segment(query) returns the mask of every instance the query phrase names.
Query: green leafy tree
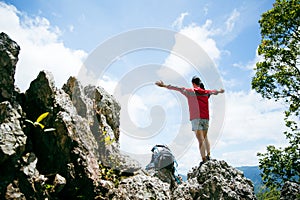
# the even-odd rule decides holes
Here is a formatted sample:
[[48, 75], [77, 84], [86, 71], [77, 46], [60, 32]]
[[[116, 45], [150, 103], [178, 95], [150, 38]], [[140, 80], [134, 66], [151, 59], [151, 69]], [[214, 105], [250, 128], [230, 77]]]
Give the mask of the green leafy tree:
[[271, 188], [280, 188], [283, 182], [288, 180], [292, 181], [299, 182], [300, 165], [299, 161], [300, 155], [299, 149], [300, 139], [299, 123], [300, 99], [300, 72], [299, 68], [300, 62], [300, 0], [276, 0], [272, 9], [262, 14], [260, 21], [261, 33], [262, 38], [261, 43], [258, 48], [258, 54], [263, 57], [263, 61], [257, 63], [255, 69], [256, 73], [252, 80], [252, 87], [265, 98], [272, 99], [283, 102], [288, 106], [285, 112], [285, 120], [288, 131], [284, 132], [289, 144], [286, 148], [277, 148], [273, 146], [268, 146], [266, 154], [258, 153], [259, 159], [259, 166], [262, 170], [262, 177], [265, 184]]
[[260, 186], [262, 187], [260, 189], [256, 195], [258, 200], [275, 200], [280, 199], [280, 192], [274, 188], [273, 189], [269, 189], [264, 186]]

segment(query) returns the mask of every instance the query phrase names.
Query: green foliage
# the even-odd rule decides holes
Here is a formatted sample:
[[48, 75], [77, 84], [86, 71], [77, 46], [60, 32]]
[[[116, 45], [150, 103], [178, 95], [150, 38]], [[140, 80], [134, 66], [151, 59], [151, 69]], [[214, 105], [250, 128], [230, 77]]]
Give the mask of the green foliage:
[[286, 103], [287, 109], [285, 112], [285, 122], [289, 130], [284, 133], [290, 145], [284, 148], [277, 148], [273, 146], [268, 146], [266, 154], [258, 153], [259, 159], [259, 166], [262, 170], [262, 178], [267, 187], [272, 188], [280, 188], [285, 181], [289, 180], [299, 182], [300, 165], [299, 160], [300, 154], [299, 150], [300, 134], [299, 130], [300, 94], [300, 72], [299, 68], [300, 52], [300, 0], [276, 0], [272, 9], [262, 14], [260, 22], [262, 40], [258, 50], [258, 54], [263, 57], [263, 61], [256, 63], [256, 73], [252, 80], [252, 87], [265, 98], [279, 100]]
[[52, 191], [54, 189], [54, 185], [50, 184], [44, 184], [42, 188], [43, 188], [43, 190], [44, 194], [48, 196]]
[[120, 172], [111, 168], [105, 167], [104, 165], [100, 164], [99, 163], [100, 173], [101, 171], [100, 175], [99, 175], [101, 179], [113, 182], [116, 187], [118, 186], [121, 179], [122, 178]]
[[33, 122], [30, 120], [26, 119], [25, 121], [26, 121], [34, 125], [35, 127], [40, 126], [42, 130], [43, 129], [44, 129], [45, 126], [39, 122], [43, 121], [42, 120], [48, 116], [49, 112], [47, 112], [42, 114], [37, 118], [38, 119], [34, 122]]
[[25, 121], [31, 123], [34, 127], [38, 127], [38, 126], [42, 129], [44, 129], [44, 131], [44, 132], [55, 131], [55, 129], [53, 128], [49, 128], [45, 129], [43, 128], [45, 128], [45, 125], [41, 124], [40, 122], [44, 119], [49, 115], [49, 112], [46, 112], [42, 114], [37, 118], [38, 119], [34, 122], [30, 120], [26, 119], [25, 120]]
[[300, 81], [299, 59], [300, 53], [300, 0], [276, 0], [274, 7], [270, 10], [262, 14], [260, 21], [262, 41], [258, 49], [258, 54], [262, 56], [264, 60], [256, 64], [256, 73], [252, 81], [252, 88], [267, 98], [274, 98], [275, 100], [284, 99], [289, 105], [289, 109], [286, 113], [288, 117], [292, 114], [299, 116], [300, 99], [299, 101]]
[[107, 131], [105, 129], [104, 131], [103, 129], [102, 134], [104, 138], [103, 140], [105, 144], [110, 145], [114, 142], [115, 142], [115, 138], [111, 138]]
[[281, 188], [283, 183], [287, 181], [299, 182], [300, 170], [300, 166], [299, 159], [300, 155], [299, 150], [299, 140], [300, 136], [298, 132], [298, 135], [289, 139], [289, 143], [290, 145], [284, 148], [277, 148], [271, 145], [267, 146], [267, 152], [263, 154], [264, 153], [258, 153], [259, 159], [259, 168], [262, 169], [262, 179], [265, 185], [270, 188], [274, 187], [278, 189]]
[[280, 191], [274, 188], [270, 189], [269, 189], [264, 186], [262, 186], [259, 190], [259, 191], [256, 196], [258, 200], [279, 200], [280, 198]]

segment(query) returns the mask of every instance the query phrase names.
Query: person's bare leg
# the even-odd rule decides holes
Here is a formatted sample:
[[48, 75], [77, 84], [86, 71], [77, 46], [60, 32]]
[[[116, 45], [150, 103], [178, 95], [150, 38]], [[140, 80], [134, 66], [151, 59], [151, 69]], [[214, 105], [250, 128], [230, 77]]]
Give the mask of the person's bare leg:
[[204, 142], [207, 155], [208, 156], [210, 157], [210, 143], [208, 139], [207, 134], [208, 131], [207, 130], [202, 132], [204, 132]]
[[206, 161], [205, 151], [205, 147], [204, 140], [205, 142], [204, 134], [202, 130], [199, 130], [195, 131], [195, 132], [199, 145], [200, 156], [201, 155], [203, 161]]

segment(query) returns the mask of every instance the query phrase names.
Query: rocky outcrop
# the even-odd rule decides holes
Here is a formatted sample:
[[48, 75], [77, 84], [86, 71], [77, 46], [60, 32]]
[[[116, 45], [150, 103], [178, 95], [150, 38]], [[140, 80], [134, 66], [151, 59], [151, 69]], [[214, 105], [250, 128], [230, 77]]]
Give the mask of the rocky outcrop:
[[196, 178], [198, 185], [192, 184], [194, 188], [198, 188], [197, 192], [194, 194], [193, 199], [197, 198], [204, 199], [256, 199], [254, 192], [254, 188], [252, 183], [249, 179], [245, 178], [242, 172], [230, 166], [224, 161], [211, 160], [200, 167], [195, 168], [190, 172], [188, 174], [188, 180], [194, 183]]
[[[75, 195], [82, 195], [92, 197], [93, 192], [92, 188], [97, 185], [99, 170], [99, 165], [96, 153], [98, 146], [93, 134], [90, 130], [88, 121], [77, 114], [77, 112], [71, 101], [69, 96], [62, 90], [55, 87], [52, 75], [48, 72], [42, 71], [34, 81], [30, 84], [30, 88], [25, 92], [25, 107], [24, 111], [28, 114], [26, 117], [34, 122], [42, 113], [49, 112], [49, 115], [41, 122], [45, 127], [43, 130], [40, 126], [35, 126], [27, 123], [25, 130], [31, 143], [27, 150], [34, 152], [38, 159], [37, 164], [37, 168], [42, 174], [61, 175], [68, 180], [64, 190], [70, 192], [76, 187], [84, 189], [79, 189]], [[52, 131], [43, 131], [48, 128], [52, 129]], [[70, 196], [74, 198], [77, 196]]]
[[15, 82], [14, 76], [15, 74], [16, 64], [18, 60], [18, 56], [20, 49], [20, 48], [17, 44], [17, 43], [10, 39], [4, 32], [0, 33], [0, 61], [1, 65], [0, 70], [1, 77], [0, 82], [0, 102], [1, 102], [6, 100], [11, 102], [13, 97], [15, 96], [14, 93], [14, 80]]
[[[19, 160], [25, 151], [26, 145], [27, 137], [22, 128], [22, 118], [23, 112], [21, 107], [16, 101], [16, 95], [14, 83], [14, 77], [16, 66], [18, 59], [18, 55], [20, 48], [17, 44], [13, 41], [4, 33], [0, 33], [0, 72], [1, 76], [0, 81], [0, 200], [4, 197], [4, 192], [8, 186], [8, 191], [13, 192], [15, 196], [20, 196], [17, 194], [18, 188], [13, 187], [14, 178], [18, 172], [19, 166]], [[22, 193], [19, 194], [22, 196]]]
[[121, 176], [121, 173], [132, 174], [141, 169], [138, 162], [122, 154], [119, 149], [119, 116], [120, 104], [100, 87], [89, 86], [84, 89], [75, 78], [71, 77], [61, 90], [56, 87], [52, 73], [41, 70], [36, 79], [32, 81], [28, 90], [23, 95], [14, 88], [14, 76], [19, 48], [6, 34], [2, 33], [0, 40], [0, 65], [1, 75], [0, 86], [1, 91], [0, 112], [0, 199], [76, 199], [80, 197], [87, 199], [94, 199], [105, 195], [110, 189], [116, 180], [106, 176], [103, 169], [109, 172], [113, 171]]
[[119, 119], [121, 107], [115, 98], [109, 94], [102, 88], [89, 85], [83, 88], [75, 77], [70, 77], [66, 84], [63, 86], [63, 90], [68, 94], [80, 116], [84, 117], [89, 125], [91, 131], [98, 146], [95, 153], [103, 165], [131, 174], [140, 169], [140, 164], [134, 160], [120, 152], [119, 147], [119, 134], [120, 119]]
[[159, 178], [151, 176], [144, 174], [140, 174], [135, 176], [127, 178], [123, 180], [122, 181], [117, 188], [115, 188], [109, 191], [106, 196], [107, 199], [120, 200], [124, 200], [131, 199], [129, 200], [151, 199], [159, 199], [163, 200], [172, 198], [171, 197], [171, 192], [169, 188], [169, 184], [162, 182]]
[[1, 131], [0, 140], [0, 164], [2, 164], [9, 159], [13, 159], [14, 160], [17, 158], [24, 152], [25, 148], [26, 140], [27, 138], [23, 131], [21, 127], [20, 120], [21, 116], [17, 109], [13, 108], [11, 104], [7, 101], [5, 101], [0, 103], [0, 133]]
[[299, 183], [291, 182], [288, 181], [283, 185], [280, 196], [280, 200], [293, 200], [300, 199], [300, 185]]
[[242, 172], [230, 166], [224, 161], [211, 160], [200, 167], [195, 167], [188, 174], [188, 181], [178, 184], [173, 189], [169, 190], [169, 184], [155, 176], [151, 176], [147, 173], [127, 178], [120, 182], [118, 188], [115, 188], [107, 194], [109, 199], [131, 199], [135, 200], [142, 199], [173, 199], [175, 200], [180, 199], [184, 200], [189, 199], [216, 199], [220, 200], [224, 199], [239, 200], [251, 200], [256, 199], [252, 182], [249, 179], [245, 178]]
[[0, 102], [0, 196], [5, 190], [6, 186], [13, 182], [14, 178], [18, 171], [19, 160], [25, 151], [27, 137], [23, 131], [21, 127], [21, 121], [20, 123], [21, 115], [21, 111], [17, 109], [12, 107], [12, 106], [8, 101]]

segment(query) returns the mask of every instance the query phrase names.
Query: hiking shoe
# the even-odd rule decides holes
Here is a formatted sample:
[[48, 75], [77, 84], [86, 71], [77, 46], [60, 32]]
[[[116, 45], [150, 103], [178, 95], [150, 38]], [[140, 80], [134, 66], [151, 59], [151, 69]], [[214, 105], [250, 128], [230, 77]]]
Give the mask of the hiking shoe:
[[200, 167], [207, 161], [202, 161], [199, 163], [199, 167]]
[[206, 158], [207, 162], [208, 161], [211, 159], [209, 155], [207, 155]]

